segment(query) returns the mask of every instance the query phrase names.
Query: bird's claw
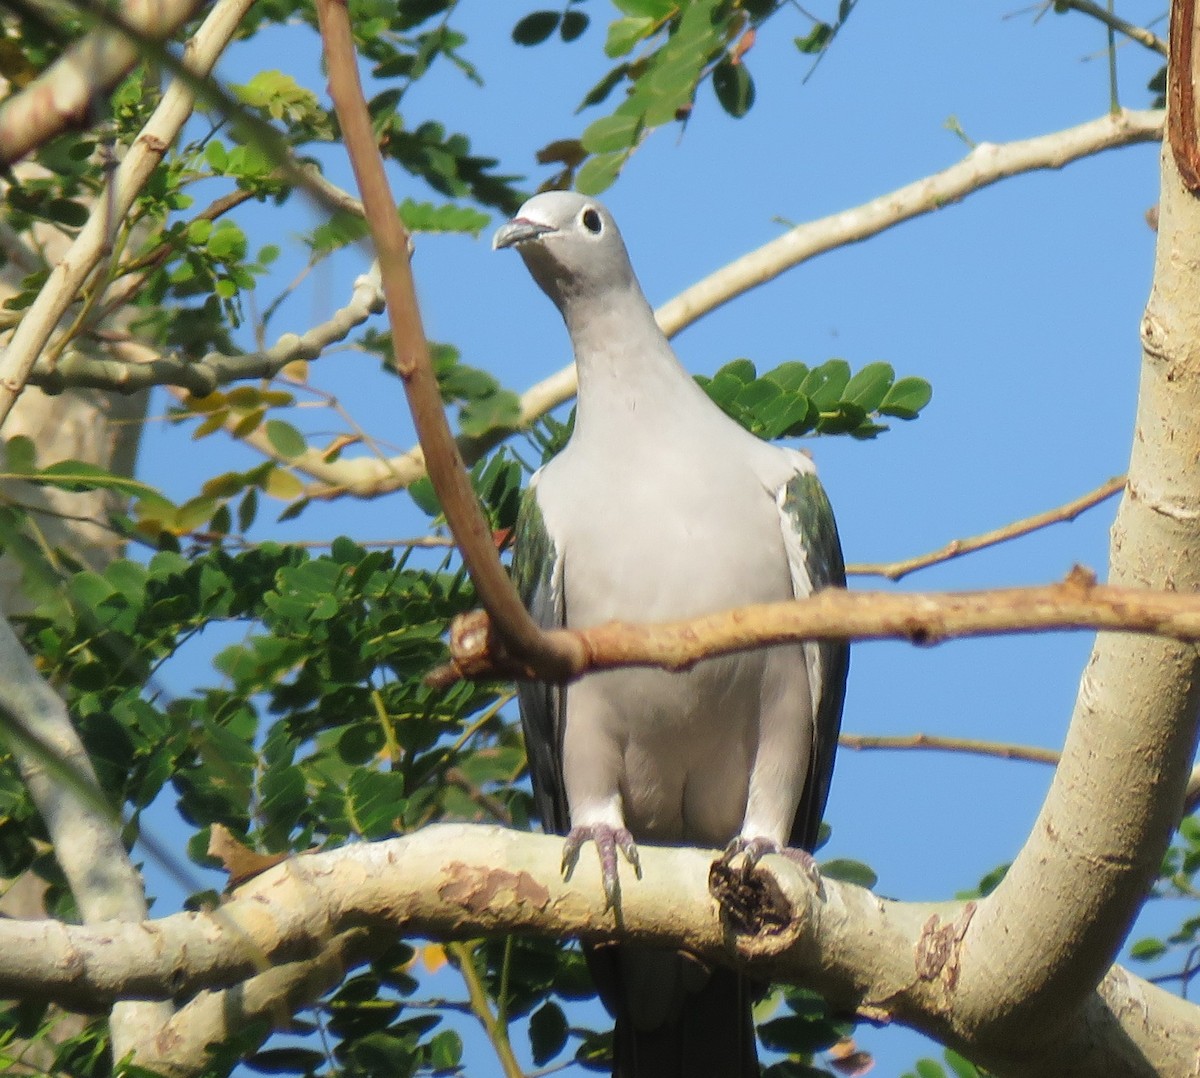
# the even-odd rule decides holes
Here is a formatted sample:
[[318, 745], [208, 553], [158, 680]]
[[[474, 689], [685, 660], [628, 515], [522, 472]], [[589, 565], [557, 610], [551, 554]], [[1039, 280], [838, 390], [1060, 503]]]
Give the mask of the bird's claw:
[[741, 868], [744, 877], [749, 877], [761, 859], [770, 854], [778, 854], [793, 862], [806, 874], [817, 888], [821, 888], [821, 879], [818, 865], [812, 854], [802, 848], [782, 847], [776, 842], [764, 837], [746, 838], [738, 835], [726, 847], [719, 860], [724, 867], [731, 868], [733, 862], [739, 855], [743, 858]]
[[619, 901], [618, 850], [633, 868], [637, 879], [642, 879], [642, 870], [636, 845], [632, 835], [627, 828], [615, 828], [606, 824], [579, 825], [572, 828], [565, 839], [562, 862], [562, 872], [565, 879], [569, 880], [577, 864], [582, 846], [590, 840], [595, 844], [600, 860], [603, 886], [606, 899], [606, 908], [616, 908]]

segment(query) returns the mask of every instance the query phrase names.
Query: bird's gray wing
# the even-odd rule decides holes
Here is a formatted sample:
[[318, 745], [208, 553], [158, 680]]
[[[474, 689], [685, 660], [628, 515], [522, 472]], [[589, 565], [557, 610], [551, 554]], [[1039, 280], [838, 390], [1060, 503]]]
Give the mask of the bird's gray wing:
[[[543, 681], [523, 681], [518, 683], [518, 697], [527, 755], [536, 806], [545, 830], [565, 835], [570, 823], [562, 769], [562, 739], [565, 714], [565, 691], [561, 686]], [[563, 558], [546, 526], [537, 498], [537, 478], [536, 474], [522, 497], [516, 528], [513, 562], [513, 579], [519, 594], [534, 620], [543, 628], [559, 628], [565, 626], [565, 605], [563, 587]]]
[[[839, 732], [849, 660], [849, 647], [844, 641], [815, 641], [804, 645], [810, 685], [813, 696], [814, 738], [807, 778], [792, 829], [789, 845], [811, 851], [815, 845], [829, 791]], [[828, 586], [844, 587], [846, 582], [843, 556], [832, 508], [819, 480], [807, 464], [778, 492], [777, 500], [795, 595], [799, 599]]]

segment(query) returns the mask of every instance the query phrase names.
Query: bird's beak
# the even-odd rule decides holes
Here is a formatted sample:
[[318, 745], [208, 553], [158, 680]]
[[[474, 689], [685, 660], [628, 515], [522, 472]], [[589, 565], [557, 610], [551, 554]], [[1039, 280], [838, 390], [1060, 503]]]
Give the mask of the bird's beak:
[[507, 248], [538, 239], [548, 233], [556, 231], [552, 226], [536, 222], [526, 218], [517, 217], [504, 224], [494, 235], [492, 245], [494, 250]]

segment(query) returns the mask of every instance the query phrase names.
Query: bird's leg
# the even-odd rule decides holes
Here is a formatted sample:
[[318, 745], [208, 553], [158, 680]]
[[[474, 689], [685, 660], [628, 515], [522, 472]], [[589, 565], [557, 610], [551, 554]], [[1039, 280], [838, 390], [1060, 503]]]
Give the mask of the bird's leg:
[[803, 849], [790, 847], [781, 847], [777, 841], [761, 836], [750, 838], [739, 835], [727, 845], [718, 861], [728, 869], [739, 855], [743, 856], [742, 868], [743, 874], [748, 877], [763, 857], [772, 854], [782, 855], [802, 869], [815, 885], [820, 887], [820, 873], [816, 862], [811, 853]]
[[590, 840], [595, 844], [599, 856], [607, 908], [616, 908], [619, 896], [618, 850], [633, 868], [638, 879], [643, 876], [636, 845], [630, 831], [623, 827], [616, 828], [604, 823], [574, 826], [566, 837], [563, 850], [562, 869], [564, 879], [569, 880], [578, 861], [582, 846]]

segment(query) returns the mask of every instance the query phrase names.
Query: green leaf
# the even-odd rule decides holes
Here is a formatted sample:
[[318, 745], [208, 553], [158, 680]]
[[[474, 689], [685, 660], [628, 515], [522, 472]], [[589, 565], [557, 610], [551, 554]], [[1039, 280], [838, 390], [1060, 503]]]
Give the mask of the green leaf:
[[566, 1046], [568, 1035], [568, 1024], [562, 1009], [554, 1002], [548, 1001], [531, 1014], [529, 1026], [529, 1035], [534, 1065], [542, 1067], [559, 1055]]
[[452, 1071], [458, 1068], [462, 1058], [463, 1050], [463, 1044], [460, 1036], [455, 1030], [443, 1030], [434, 1036], [429, 1043], [429, 1052], [430, 1062], [435, 1071]]
[[23, 435], [14, 435], [4, 442], [6, 466], [10, 472], [21, 474], [32, 471], [36, 465], [36, 447], [34, 442], [29, 438]]
[[559, 27], [561, 16], [559, 12], [544, 10], [532, 12], [520, 20], [513, 29], [512, 38], [515, 43], [525, 46], [532, 46], [544, 42]]
[[819, 869], [822, 876], [870, 889], [877, 883], [877, 876], [871, 868], [865, 864], [856, 860], [848, 859], [834, 859], [820, 863]]
[[982, 1078], [982, 1072], [971, 1062], [952, 1050], [948, 1049], [944, 1051], [944, 1059], [956, 1078]]
[[134, 496], [163, 497], [156, 489], [146, 484], [128, 477], [113, 474], [96, 465], [76, 460], [66, 460], [28, 474], [22, 473], [20, 477], [36, 483], [70, 491], [97, 490], [110, 490], [120, 494]]
[[725, 376], [731, 377], [745, 385], [752, 383], [757, 377], [756, 365], [752, 361], [746, 358], [740, 358], [732, 361], [719, 369], [714, 378]]
[[810, 372], [799, 389], [813, 401], [821, 411], [831, 411], [836, 407], [850, 378], [849, 364], [843, 359], [831, 359]]
[[614, 5], [626, 16], [650, 18], [656, 20], [665, 19], [678, 9], [678, 0], [614, 0]]
[[431, 481], [427, 476], [423, 476], [409, 485], [408, 492], [413, 501], [427, 516], [434, 517], [441, 513], [441, 506]]
[[585, 13], [571, 8], [563, 14], [560, 30], [560, 37], [565, 42], [571, 42], [579, 38], [586, 30], [590, 22], [589, 18]]
[[640, 117], [618, 113], [611, 116], [601, 118], [588, 126], [581, 136], [582, 145], [589, 153], [600, 154], [621, 150], [634, 145], [644, 125]]
[[347, 787], [348, 808], [362, 835], [367, 838], [381, 838], [399, 831], [406, 801], [404, 776], [396, 773], [383, 773], [367, 770], [358, 770], [353, 773]]
[[478, 437], [494, 430], [512, 431], [519, 427], [521, 416], [521, 403], [518, 394], [508, 390], [500, 390], [468, 403], [461, 409], [459, 419], [460, 432], [470, 437]]
[[221, 173], [226, 171], [228, 163], [228, 154], [224, 145], [218, 140], [214, 138], [209, 141], [205, 147], [205, 159], [214, 172]]
[[734, 63], [726, 57], [712, 71], [712, 85], [718, 101], [726, 112], [736, 118], [742, 118], [754, 104], [755, 92], [753, 81], [744, 63]]
[[930, 402], [932, 395], [932, 388], [926, 380], [918, 377], [909, 376], [897, 380], [885, 396], [878, 409], [881, 414], [897, 418], [911, 420]]
[[[649, 17], [628, 17], [616, 20], [609, 25], [604, 50], [607, 56], [614, 59], [629, 53], [637, 43], [654, 32], [658, 24], [656, 19]], [[595, 103], [589, 100], [585, 103]]]
[[590, 157], [582, 166], [576, 176], [575, 187], [580, 193], [588, 195], [598, 195], [612, 185], [628, 157], [628, 151], [602, 154]]
[[946, 1078], [945, 1072], [941, 1065], [933, 1060], [927, 1059], [923, 1059], [916, 1062], [915, 1067], [916, 1074], [921, 1078]]
[[1132, 958], [1144, 961], [1154, 960], [1164, 954], [1168, 949], [1162, 941], [1154, 938], [1145, 938], [1132, 945], [1130, 949], [1130, 954]]
[[874, 362], [863, 367], [850, 379], [842, 394], [842, 400], [856, 404], [869, 413], [877, 410], [891, 386], [896, 375], [891, 365], [884, 362]]
[[833, 33], [833, 26], [822, 22], [816, 22], [807, 36], [803, 37], [796, 37], [794, 41], [796, 46], [803, 54], [815, 54], [825, 48]]
[[304, 437], [294, 426], [282, 420], [272, 419], [266, 422], [265, 427], [268, 440], [275, 451], [289, 460], [301, 456], [307, 449], [307, 443]]
[[249, 1057], [245, 1062], [252, 1069], [264, 1074], [304, 1074], [313, 1073], [326, 1062], [326, 1056], [324, 1052], [298, 1047], [286, 1047], [262, 1050]]
[[478, 236], [488, 225], [491, 219], [485, 214], [473, 208], [450, 203], [439, 205], [429, 202], [418, 202], [406, 198], [400, 205], [400, 215], [410, 231], [429, 233], [462, 233]]

